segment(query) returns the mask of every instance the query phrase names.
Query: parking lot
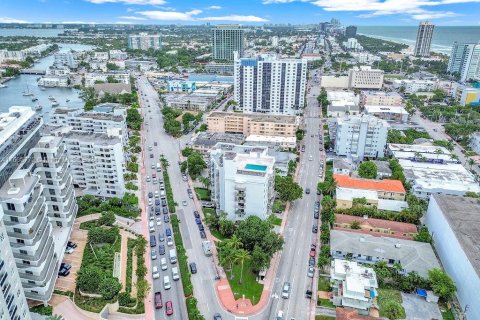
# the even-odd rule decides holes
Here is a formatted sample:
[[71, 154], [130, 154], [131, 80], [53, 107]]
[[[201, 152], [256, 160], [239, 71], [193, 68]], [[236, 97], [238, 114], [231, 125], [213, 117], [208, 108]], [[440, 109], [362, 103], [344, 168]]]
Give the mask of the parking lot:
[[442, 319], [442, 315], [439, 309], [438, 304], [428, 302], [423, 298], [419, 296], [412, 294], [401, 293], [403, 302], [402, 304], [405, 310], [407, 319], [415, 320], [430, 319]]

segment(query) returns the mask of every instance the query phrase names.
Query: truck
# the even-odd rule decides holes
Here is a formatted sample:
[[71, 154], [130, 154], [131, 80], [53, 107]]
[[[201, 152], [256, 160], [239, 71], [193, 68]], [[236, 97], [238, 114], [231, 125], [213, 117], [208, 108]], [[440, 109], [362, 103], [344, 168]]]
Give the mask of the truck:
[[202, 243], [202, 247], [205, 255], [207, 256], [211, 256], [212, 255], [211, 248], [211, 242], [207, 240], [208, 241], [203, 241]]
[[170, 249], [169, 254], [170, 263], [173, 264], [175, 264], [177, 262], [177, 258], [176, 251], [175, 249]]

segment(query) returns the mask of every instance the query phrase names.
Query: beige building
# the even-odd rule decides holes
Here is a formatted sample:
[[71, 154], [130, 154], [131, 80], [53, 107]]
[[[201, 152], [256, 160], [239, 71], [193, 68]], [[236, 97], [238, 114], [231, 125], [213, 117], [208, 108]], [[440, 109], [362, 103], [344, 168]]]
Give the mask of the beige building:
[[252, 135], [269, 136], [294, 137], [299, 125], [300, 121], [299, 117], [294, 116], [278, 115], [248, 114], [225, 112], [213, 112], [205, 118], [208, 126], [208, 131], [212, 132], [231, 133], [239, 133], [248, 136]]
[[360, 104], [363, 106], [367, 105], [374, 106], [399, 106], [403, 105], [403, 99], [401, 95], [396, 92], [372, 91], [362, 91], [360, 98]]
[[348, 86], [349, 88], [366, 89], [377, 89], [375, 90], [381, 89], [383, 85], [384, 71], [377, 69], [373, 69], [369, 66], [362, 66], [360, 67], [355, 67], [349, 70], [349, 81]]

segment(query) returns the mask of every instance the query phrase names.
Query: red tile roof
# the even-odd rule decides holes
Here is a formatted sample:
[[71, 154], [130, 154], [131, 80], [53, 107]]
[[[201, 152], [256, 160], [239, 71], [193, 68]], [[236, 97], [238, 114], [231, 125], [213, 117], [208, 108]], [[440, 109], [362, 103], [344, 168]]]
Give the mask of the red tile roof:
[[401, 181], [397, 180], [383, 179], [385, 180], [377, 180], [361, 179], [353, 178], [347, 175], [334, 174], [334, 178], [336, 181], [338, 187], [369, 190], [381, 191], [401, 193], [405, 193], [406, 191]]
[[337, 307], [336, 310], [336, 319], [339, 320], [377, 320], [379, 319], [371, 316], [367, 316], [359, 315], [356, 309], [349, 308], [345, 308]]

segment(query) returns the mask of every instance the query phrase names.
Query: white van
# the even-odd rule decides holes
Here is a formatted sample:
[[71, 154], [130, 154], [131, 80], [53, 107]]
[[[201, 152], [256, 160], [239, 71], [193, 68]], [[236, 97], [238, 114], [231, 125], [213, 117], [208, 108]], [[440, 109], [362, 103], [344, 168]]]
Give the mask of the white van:
[[155, 232], [154, 221], [149, 221], [149, 232], [151, 233]]
[[160, 191], [160, 196], [163, 196], [161, 197], [165, 196], [165, 191], [163, 190]]
[[153, 266], [152, 273], [153, 279], [156, 279], [160, 277], [159, 270], [158, 271], [158, 266]]
[[165, 290], [167, 290], [171, 288], [171, 283], [169, 277], [170, 276], [164, 276], [163, 281], [163, 285]]
[[166, 258], [161, 258], [160, 262], [161, 266], [162, 271], [163, 270], [167, 270], [168, 267]]
[[180, 279], [178, 269], [177, 267], [173, 267], [172, 270], [172, 278], [175, 282], [176, 281]]

